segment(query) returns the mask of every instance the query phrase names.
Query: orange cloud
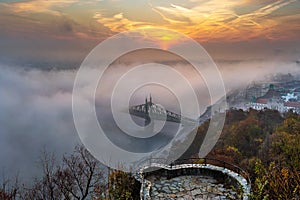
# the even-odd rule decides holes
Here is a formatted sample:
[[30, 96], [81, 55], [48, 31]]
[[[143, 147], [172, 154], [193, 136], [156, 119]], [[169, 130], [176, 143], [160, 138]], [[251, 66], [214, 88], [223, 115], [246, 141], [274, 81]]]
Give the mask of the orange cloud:
[[165, 22], [158, 24], [129, 19], [122, 12], [111, 17], [105, 16], [98, 13], [93, 16], [99, 22], [114, 32], [118, 32], [150, 26], [167, 28], [181, 32], [201, 41], [214, 40], [246, 40], [250, 38], [263, 37], [273, 39], [273, 32], [280, 28], [281, 18], [270, 17], [271, 14], [281, 8], [296, 1], [297, 0], [281, 0], [274, 2], [270, 2], [253, 11], [250, 11], [243, 14], [237, 14], [236, 8], [250, 3], [247, 1], [225, 0], [193, 1], [195, 3], [194, 7], [186, 7], [173, 4], [169, 6], [156, 6], [151, 3], [150, 5], [153, 11], [160, 15]]
[[[156, 0], [151, 0], [140, 9], [147, 9], [147, 16], [143, 16], [140, 10], [135, 11], [130, 7], [133, 3], [128, 3], [128, 9], [124, 3], [124, 7], [114, 6], [120, 2], [97, 0], [31, 0], [11, 3], [0, 3], [0, 7], [5, 6], [4, 12], [12, 13], [16, 16], [27, 17], [33, 20], [35, 24], [40, 23], [40, 29], [44, 29], [45, 32], [52, 34], [52, 32], [46, 29], [53, 25], [53, 21], [59, 21], [61, 16], [66, 17], [74, 21], [73, 33], [75, 37], [86, 38], [96, 37], [101, 34], [104, 35], [140, 28], [156, 27], [169, 29], [181, 32], [199, 41], [230, 40], [247, 40], [253, 38], [258, 38], [279, 39], [285, 37], [296, 37], [295, 32], [300, 32], [298, 22], [300, 18], [297, 14], [289, 14], [287, 8], [284, 15], [277, 15], [278, 11], [283, 12], [285, 6], [298, 1], [296, 0], [279, 0], [275, 1], [271, 0], [262, 1], [256, 0], [244, 0], [240, 1], [234, 0], [192, 0], [179, 4], [171, 4], [167, 5]], [[180, 41], [180, 39], [170, 35], [160, 35], [161, 45], [167, 48], [172, 44], [172, 40]], [[10, 16], [10, 21], [17, 20], [6, 13], [2, 16]], [[67, 34], [52, 29], [57, 34], [65, 35]], [[288, 19], [292, 20], [293, 24], [287, 26]], [[39, 14], [45, 14], [45, 13], [50, 15], [46, 17]], [[37, 28], [32, 25], [34, 30]]]
[[124, 17], [123, 13], [118, 13], [111, 17], [104, 17], [101, 13], [97, 13], [92, 17], [98, 22], [102, 24], [109, 29], [114, 32], [121, 32], [138, 28], [145, 26], [149, 26], [149, 24], [147, 23], [135, 21], [132, 21]]
[[77, 2], [79, 0], [31, 0], [29, 1], [18, 2], [10, 3], [6, 3], [5, 5], [10, 8], [12, 12], [17, 13], [29, 14], [32, 13], [45, 13], [53, 15], [61, 15], [61, 12], [58, 10], [64, 7], [73, 3]]
[[[267, 37], [274, 29], [278, 23], [276, 20], [268, 17], [271, 13], [297, 0], [283, 0], [268, 4], [259, 9], [249, 13], [241, 15], [237, 15], [234, 9], [237, 6], [242, 6], [241, 1], [227, 0], [220, 1], [218, 0], [213, 0], [200, 3], [201, 4], [190, 9], [184, 8], [180, 6], [172, 5], [168, 8], [164, 7], [153, 7], [153, 10], [160, 14], [165, 20], [169, 22], [168, 27], [171, 28], [175, 28], [181, 32], [188, 34], [201, 40], [214, 39], [242, 39], [257, 37], [262, 35]], [[177, 20], [182, 19], [184, 20]]]
[[[152, 23], [141, 22], [135, 21], [130, 20], [124, 17], [123, 13], [121, 13], [117, 14], [110, 18], [104, 17], [99, 13], [95, 13], [94, 17], [97, 21], [114, 32], [121, 32], [129, 30], [135, 30], [141, 34], [144, 38], [156, 43], [158, 43], [161, 48], [163, 49], [167, 49], [171, 46], [177, 43], [182, 41], [182, 39], [179, 34], [174, 33], [173, 35], [170, 31], [165, 31], [163, 30], [164, 26], [159, 27], [159, 26]], [[154, 28], [159, 28], [163, 28], [159, 30], [161, 31], [154, 30], [147, 34], [143, 31], [143, 29]]]

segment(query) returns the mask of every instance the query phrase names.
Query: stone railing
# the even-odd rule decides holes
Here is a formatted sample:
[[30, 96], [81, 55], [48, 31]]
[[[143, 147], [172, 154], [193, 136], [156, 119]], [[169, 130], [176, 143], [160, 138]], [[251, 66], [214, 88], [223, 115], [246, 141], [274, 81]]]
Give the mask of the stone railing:
[[[186, 169], [191, 169], [208, 170], [212, 171], [219, 172], [230, 177], [236, 181], [241, 185], [243, 194], [243, 200], [247, 200], [250, 193], [251, 187], [251, 183], [248, 174], [240, 168], [232, 164], [222, 161], [215, 159], [204, 158], [202, 159], [194, 159], [178, 160], [170, 164], [164, 159], [159, 159], [151, 158], [145, 162], [138, 172], [135, 176], [137, 180], [141, 182], [141, 188], [140, 192], [141, 200], [151, 199], [150, 196], [151, 182], [145, 178], [148, 174], [154, 172], [146, 172], [154, 168], [163, 169], [167, 170], [167, 175], [172, 176], [180, 176], [184, 174], [186, 175]], [[198, 175], [200, 172], [193, 171], [191, 175]], [[172, 173], [176, 171], [176, 174]]]

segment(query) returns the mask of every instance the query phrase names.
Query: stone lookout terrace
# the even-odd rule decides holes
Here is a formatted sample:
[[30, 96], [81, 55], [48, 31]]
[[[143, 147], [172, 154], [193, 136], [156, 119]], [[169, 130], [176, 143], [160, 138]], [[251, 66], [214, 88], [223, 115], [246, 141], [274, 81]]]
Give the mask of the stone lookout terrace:
[[247, 174], [240, 168], [234, 165], [219, 160], [206, 158], [198, 159], [178, 160], [170, 164], [162, 159], [154, 159], [152, 158], [147, 161], [136, 175], [136, 179], [141, 182], [140, 196], [141, 200], [156, 199], [158, 200], [163, 199], [211, 199], [215, 200], [220, 199], [238, 199], [247, 200], [251, 189], [250, 181]]

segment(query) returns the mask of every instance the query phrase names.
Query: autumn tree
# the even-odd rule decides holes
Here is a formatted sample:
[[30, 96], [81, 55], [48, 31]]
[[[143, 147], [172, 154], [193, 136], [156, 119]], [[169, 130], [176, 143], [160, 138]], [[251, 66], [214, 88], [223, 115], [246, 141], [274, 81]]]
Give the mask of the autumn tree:
[[261, 161], [258, 161], [255, 166], [255, 172], [256, 174], [254, 183], [252, 185], [252, 192], [251, 199], [259, 200], [274, 199], [289, 199], [294, 200], [299, 199], [300, 195], [300, 172], [295, 169], [290, 169], [281, 165], [276, 164], [273, 162], [267, 167], [264, 166]]
[[132, 200], [139, 199], [139, 193], [140, 185], [130, 173], [126, 173], [122, 171], [115, 170], [110, 173], [109, 178], [109, 192], [110, 196], [112, 199], [125, 200]]

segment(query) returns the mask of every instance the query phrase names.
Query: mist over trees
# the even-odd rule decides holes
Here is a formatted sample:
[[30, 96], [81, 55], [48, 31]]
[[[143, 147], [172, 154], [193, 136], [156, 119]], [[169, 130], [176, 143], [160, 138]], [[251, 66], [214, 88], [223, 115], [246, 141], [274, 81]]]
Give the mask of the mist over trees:
[[[277, 111], [267, 109], [259, 111], [251, 109], [249, 111], [235, 110], [234, 109], [227, 112], [225, 125], [219, 141], [207, 157], [210, 157], [228, 162], [241, 167], [249, 173], [251, 181], [252, 191], [250, 198], [255, 200], [270, 199], [290, 199], [295, 200], [300, 198], [300, 115], [290, 112], [282, 114]], [[55, 155], [44, 151], [41, 153], [39, 161], [43, 173], [42, 177], [34, 179], [31, 185], [19, 183], [18, 177], [4, 180], [1, 186], [0, 193], [0, 199], [7, 200], [23, 199], [26, 200], [38, 200], [43, 199], [47, 200], [62, 199], [77, 200], [92, 199], [96, 200], [103, 199], [139, 199], [139, 193], [140, 185], [131, 174], [125, 173], [120, 171], [110, 170], [92, 157], [84, 147], [80, 146], [76, 146], [73, 153], [68, 155], [63, 156], [61, 162], [57, 162]], [[208, 121], [199, 127], [194, 141], [183, 157], [196, 157], [204, 136], [208, 127], [209, 121]]]
[[60, 199], [69, 200], [80, 200], [91, 199], [95, 200], [106, 199], [131, 199], [139, 197], [139, 190], [140, 186], [132, 176], [121, 171], [111, 170], [104, 166], [97, 160], [82, 146], [76, 146], [73, 153], [69, 155], [64, 155], [61, 162], [57, 162], [55, 155], [46, 151], [42, 151], [39, 161], [40, 166], [43, 171], [42, 177], [34, 179], [32, 185], [19, 184], [17, 177], [15, 181], [7, 179], [4, 181], [0, 190], [0, 200], [15, 200], [19, 199], [26, 200], [56, 200]]

